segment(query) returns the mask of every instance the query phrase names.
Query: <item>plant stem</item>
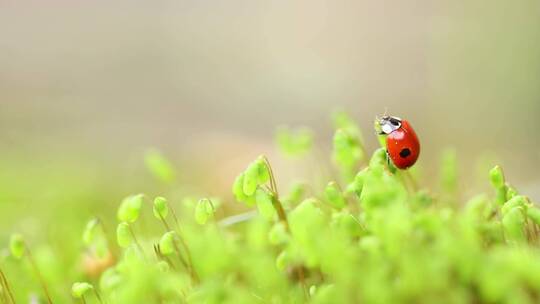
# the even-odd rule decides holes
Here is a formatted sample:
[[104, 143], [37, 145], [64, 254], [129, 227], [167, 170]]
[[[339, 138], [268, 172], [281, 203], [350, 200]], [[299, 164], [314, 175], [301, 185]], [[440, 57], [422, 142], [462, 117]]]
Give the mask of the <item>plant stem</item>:
[[173, 270], [176, 270], [176, 267], [172, 261], [166, 256], [162, 256], [162, 260], [163, 258], [169, 265]]
[[255, 216], [257, 215], [257, 211], [252, 210], [244, 213], [234, 215], [227, 217], [224, 218], [219, 221], [218, 224], [221, 227], [226, 227], [234, 225], [238, 223], [244, 222], [251, 219]]
[[[174, 246], [180, 261], [184, 267], [186, 267], [188, 269], [190, 268], [187, 263], [185, 259], [183, 257], [176, 243], [177, 242], [173, 242], [173, 246]], [[160, 219], [164, 226], [166, 231], [165, 232], [173, 231], [170, 228], [170, 227], [166, 221], [160, 213], [159, 215]]]
[[178, 233], [179, 239], [186, 252], [187, 262], [189, 266], [190, 264], [189, 270], [192, 278], [197, 284], [200, 281], [198, 275], [195, 270], [193, 264], [193, 263], [189, 249], [185, 240], [180, 233]]
[[34, 259], [30, 249], [28, 245], [25, 243], [24, 245], [27, 253], [27, 257], [39, 281], [46, 296], [48, 303], [51, 304], [53, 303], [46, 283]]
[[166, 201], [166, 203], [169, 209], [170, 210], [176, 225], [179, 232], [180, 232], [180, 226], [179, 221], [174, 210], [168, 201]]
[[264, 154], [262, 157], [268, 169], [270, 177], [270, 180], [271, 188], [274, 193], [276, 197], [280, 197], [279, 196], [275, 179], [272, 168], [268, 159]]
[[2, 303], [9, 304], [10, 302], [8, 296], [6, 292], [6, 288], [4, 280], [2, 279], [0, 283], [1, 288], [2, 288], [1, 292], [2, 298]]
[[93, 289], [97, 299], [98, 299], [99, 303], [103, 303], [103, 302], [100, 295], [98, 291], [94, 288], [95, 289]]
[[263, 155], [262, 157], [265, 163], [269, 173], [270, 177], [270, 183], [272, 195], [272, 202], [273, 206], [277, 213], [280, 220], [281, 221], [282, 221], [285, 226], [287, 231], [289, 231], [289, 226], [285, 210], [284, 209], [282, 204], [279, 199], [279, 194], [278, 192], [274, 174], [271, 166], [269, 161], [266, 156]]
[[153, 247], [157, 258], [159, 260], [165, 261], [171, 268], [171, 269], [175, 270], [176, 268], [175, 266], [169, 258], [161, 253], [160, 250], [159, 245], [154, 245]]
[[286, 229], [286, 230], [290, 232], [290, 229], [287, 217], [284, 209], [281, 203], [277, 197], [278, 196], [272, 195], [272, 202], [273, 206], [277, 213], [280, 220], [284, 225]]
[[[270, 182], [272, 193], [272, 202], [273, 206], [277, 213], [280, 220], [284, 225], [286, 230], [290, 235], [291, 232], [286, 213], [281, 202], [280, 203], [275, 177], [271, 166], [269, 161], [267, 157], [263, 155], [262, 157], [268, 169], [270, 177]], [[301, 266], [298, 270], [298, 275], [302, 288], [304, 292], [304, 296], [308, 299], [309, 295], [305, 281], [305, 275], [304, 271]]]
[[142, 247], [138, 241], [134, 232], [130, 224], [126, 225], [128, 226], [130, 233], [134, 242], [141, 253], [141, 254], [146, 261], [147, 259], [145, 253]]
[[116, 250], [113, 250], [113, 248], [116, 248], [114, 244], [116, 244], [111, 238], [109, 234], [106, 232], [108, 231], [103, 221], [99, 218], [97, 218], [99, 224], [106, 239], [108, 248], [113, 258], [113, 260], [116, 260]]
[[[181, 251], [176, 242], [173, 242], [173, 245], [177, 254], [182, 265], [188, 269], [193, 280], [197, 282], [199, 281], [198, 275], [196, 273], [192, 261], [190, 252], [188, 247], [181, 233], [181, 231], [177, 231], [178, 238], [184, 248], [186, 254], [187, 260], [182, 256]], [[170, 227], [163, 216], [159, 214], [161, 220], [164, 226], [167, 231], [172, 231]], [[179, 223], [171, 208], [171, 213], [172, 213], [176, 223], [178, 226], [178, 230], [180, 230]]]
[[179, 238], [180, 241], [186, 252], [187, 262], [191, 267], [191, 274], [193, 279], [198, 282], [199, 280], [197, 273], [195, 272], [189, 248], [182, 234], [182, 232], [179, 220], [174, 210], [169, 202], [167, 201], [166, 203], [169, 209], [170, 210], [176, 225]]
[[410, 171], [407, 170], [406, 169], [405, 174], [409, 180], [412, 186], [413, 191], [416, 192], [418, 191], [418, 186], [413, 176], [410, 172]]
[[10, 301], [14, 304], [16, 303], [7, 279], [7, 278], [2, 270], [0, 268], [0, 274], [2, 281], [2, 285], [4, 286], [8, 293]]
[[305, 283], [305, 274], [304, 270], [302, 266], [299, 266], [297, 270], [297, 274], [301, 283], [301, 285], [304, 295], [304, 296], [307, 300], [309, 297], [309, 293], [307, 287], [307, 286]]

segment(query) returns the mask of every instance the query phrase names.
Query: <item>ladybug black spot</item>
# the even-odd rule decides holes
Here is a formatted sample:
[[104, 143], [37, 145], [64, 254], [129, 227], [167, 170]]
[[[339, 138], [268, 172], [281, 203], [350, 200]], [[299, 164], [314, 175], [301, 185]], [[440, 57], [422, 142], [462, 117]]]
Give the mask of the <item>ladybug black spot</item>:
[[409, 156], [411, 153], [410, 149], [406, 148], [405, 148], [401, 150], [399, 154], [401, 158], [405, 158]]

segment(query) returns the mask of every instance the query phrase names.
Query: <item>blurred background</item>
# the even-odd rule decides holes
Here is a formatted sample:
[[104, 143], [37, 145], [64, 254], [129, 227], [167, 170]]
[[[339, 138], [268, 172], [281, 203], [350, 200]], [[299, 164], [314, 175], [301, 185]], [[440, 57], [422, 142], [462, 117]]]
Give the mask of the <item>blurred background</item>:
[[[149, 148], [159, 149], [178, 169], [174, 190], [183, 194], [218, 195], [230, 200], [230, 187], [236, 174], [261, 153], [269, 155], [282, 185], [296, 178], [313, 179], [313, 171], [302, 170], [316, 164], [331, 173], [331, 113], [336, 109], [346, 110], [362, 127], [368, 152], [378, 147], [372, 119], [384, 112], [410, 120], [422, 141], [422, 152], [418, 166], [423, 185], [433, 185], [443, 149], [454, 148], [457, 154], [464, 194], [488, 187], [487, 170], [494, 164], [502, 164], [509, 181], [536, 200], [540, 200], [540, 126], [540, 4], [537, 0], [367, 1], [246, 1], [0, 1], [0, 226], [8, 233], [15, 229], [26, 231], [59, 225], [70, 220], [54, 217], [58, 210], [81, 213], [83, 218], [97, 212], [113, 212], [123, 196], [141, 191], [154, 195], [166, 191], [144, 168], [144, 152]], [[273, 141], [275, 128], [280, 125], [305, 126], [314, 130], [316, 147], [309, 159], [295, 162], [278, 154]]]

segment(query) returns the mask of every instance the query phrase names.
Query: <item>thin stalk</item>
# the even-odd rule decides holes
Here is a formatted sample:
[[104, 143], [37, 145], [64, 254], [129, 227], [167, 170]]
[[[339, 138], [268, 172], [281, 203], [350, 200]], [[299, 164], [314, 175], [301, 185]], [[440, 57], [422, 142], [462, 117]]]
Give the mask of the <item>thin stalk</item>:
[[82, 303], [85, 304], [86, 304], [86, 301], [84, 295], [82, 295], [81, 298]]
[[290, 232], [290, 229], [286, 213], [281, 203], [277, 197], [278, 196], [272, 195], [272, 204], [278, 215], [278, 217], [283, 224], [285, 225], [286, 230]]
[[10, 302], [8, 296], [6, 292], [6, 289], [5, 284], [3, 278], [0, 283], [1, 285], [2, 291], [1, 289], [2, 303], [9, 304]]
[[0, 275], [2, 280], [2, 284], [5, 288], [7, 291], [9, 298], [11, 302], [11, 303], [15, 304], [16, 303], [7, 279], [7, 278], [2, 270], [0, 268]]
[[350, 207], [348, 208], [352, 211], [358, 211], [357, 205], [354, 202], [354, 197], [351, 197], [351, 195], [347, 195], [344, 190], [338, 182], [335, 183], [338, 189], [342, 194], [344, 198], [346, 203], [346, 207]]
[[277, 213], [279, 218], [283, 223], [288, 231], [289, 231], [289, 226], [287, 216], [282, 204], [279, 199], [279, 194], [278, 192], [274, 174], [271, 166], [266, 156], [262, 156], [263, 159], [268, 170], [270, 177], [270, 183], [272, 195], [272, 202], [273, 206]]
[[418, 186], [414, 178], [410, 172], [411, 171], [405, 170], [403, 170], [403, 175], [408, 182], [411, 186], [412, 190], [414, 193], [418, 191]]
[[116, 244], [111, 238], [109, 234], [107, 233], [108, 231], [103, 221], [99, 218], [97, 218], [99, 224], [107, 242], [107, 246], [113, 258], [113, 260], [116, 260], [116, 250], [113, 250], [114, 247], [115, 249], [115, 244]]
[[[290, 229], [286, 213], [281, 202], [280, 203], [275, 177], [271, 166], [269, 161], [267, 157], [263, 155], [263, 159], [268, 169], [270, 177], [270, 182], [272, 193], [272, 202], [273, 206], [277, 213], [280, 220], [284, 225], [290, 235]], [[307, 287], [305, 281], [305, 275], [304, 271], [301, 266], [298, 271], [298, 276], [306, 298], [307, 299], [309, 298], [309, 294], [307, 291]]]
[[94, 293], [99, 302], [99, 303], [103, 303], [102, 299], [98, 291], [94, 288], [93, 289]]
[[234, 225], [238, 223], [244, 222], [251, 219], [255, 216], [257, 215], [257, 211], [250, 211], [239, 214], [233, 215], [222, 219], [218, 222], [218, 226], [222, 227], [226, 227]]
[[407, 175], [412, 185], [414, 191], [417, 192], [419, 189], [418, 185], [414, 177], [410, 172], [411, 171], [406, 171], [406, 175]]
[[[187, 263], [186, 261], [181, 254], [181, 253], [176, 243], [177, 242], [173, 242], [173, 246], [174, 246], [180, 261], [184, 267], [186, 267], [189, 271], [190, 267]], [[163, 224], [166, 231], [165, 232], [173, 231], [170, 228], [170, 227], [166, 221], [160, 213], [159, 215], [160, 219]]]
[[523, 228], [524, 231], [526, 235], [527, 243], [531, 244], [532, 236], [530, 230], [530, 226], [528, 221], [528, 217], [525, 217], [525, 222]]
[[209, 202], [212, 209], [212, 219], [214, 223], [219, 232], [219, 222], [216, 217], [216, 209], [214, 204], [211, 199], [207, 198]]
[[173, 270], [176, 270], [176, 267], [172, 261], [166, 256], [162, 256], [161, 258], [166, 261]]
[[178, 219], [174, 210], [168, 201], [166, 201], [166, 203], [169, 209], [170, 210], [176, 225], [179, 232], [180, 232], [180, 224]]
[[49, 304], [52, 304], [53, 302], [50, 295], [48, 287], [36, 263], [34, 259], [30, 249], [29, 246], [28, 247], [26, 243], [24, 244], [26, 251], [26, 255], [32, 267], [34, 272], [38, 278], [39, 281], [46, 296], [47, 300]]
[[198, 275], [193, 266], [193, 263], [189, 249], [185, 240], [181, 235], [179, 232], [178, 235], [180, 241], [186, 252], [186, 254], [188, 265], [190, 265], [190, 272], [193, 280], [197, 283], [200, 281]]
[[272, 190], [277, 198], [279, 196], [275, 179], [272, 168], [269, 161], [267, 157], [263, 155], [262, 157], [268, 169], [270, 177], [270, 182]]
[[159, 245], [154, 245], [153, 247], [157, 258], [159, 260], [165, 261], [171, 268], [171, 269], [176, 270], [176, 268], [174, 264], [167, 256], [163, 255], [160, 251]]
[[127, 225], [133, 240], [137, 247], [141, 253], [144, 259], [147, 260], [145, 253], [142, 247], [138, 241], [134, 232], [131, 226], [131, 225], [127, 224], [129, 225]]
[[305, 273], [303, 267], [298, 267], [297, 270], [297, 274], [301, 283], [301, 286], [303, 290], [304, 296], [307, 299], [309, 299], [309, 293], [307, 287], [307, 286], [305, 283]]
[[[174, 212], [170, 207], [171, 213], [172, 213], [179, 230], [177, 234], [179, 240], [184, 248], [186, 254], [187, 262], [182, 255], [181, 251], [176, 242], [173, 242], [173, 245], [177, 254], [182, 265], [187, 268], [191, 276], [194, 281], [198, 282], [199, 280], [198, 276], [194, 269], [189, 249], [181, 233], [178, 220], [174, 214]], [[172, 231], [170, 227], [163, 216], [159, 214], [160, 219], [164, 226], [167, 231]]]
[[166, 203], [172, 215], [177, 228], [179, 239], [186, 252], [187, 260], [187, 264], [191, 265], [193, 273], [192, 275], [197, 282], [199, 280], [198, 277], [193, 267], [193, 264], [190, 251], [186, 241], [185, 240], [182, 235], [182, 232], [179, 220], [174, 210], [174, 209], [168, 201]]

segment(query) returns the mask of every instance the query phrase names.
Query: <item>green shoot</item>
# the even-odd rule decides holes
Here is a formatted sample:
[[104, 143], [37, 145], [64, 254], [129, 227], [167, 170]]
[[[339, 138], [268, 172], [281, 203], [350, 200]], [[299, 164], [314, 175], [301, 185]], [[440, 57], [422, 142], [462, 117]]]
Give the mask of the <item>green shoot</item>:
[[26, 243], [22, 235], [18, 234], [12, 234], [10, 241], [10, 249], [11, 253], [15, 258], [20, 259], [26, 257], [30, 264], [35, 274], [39, 281], [49, 304], [53, 303], [52, 302], [48, 286], [44, 279], [42, 274], [35, 260], [29, 247]]
[[146, 153], [145, 158], [145, 163], [149, 171], [158, 179], [166, 183], [172, 183], [175, 179], [175, 172], [172, 165], [159, 151], [155, 150], [151, 150]]

